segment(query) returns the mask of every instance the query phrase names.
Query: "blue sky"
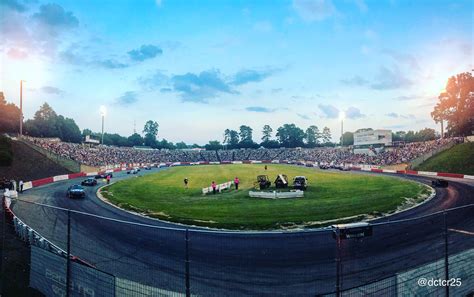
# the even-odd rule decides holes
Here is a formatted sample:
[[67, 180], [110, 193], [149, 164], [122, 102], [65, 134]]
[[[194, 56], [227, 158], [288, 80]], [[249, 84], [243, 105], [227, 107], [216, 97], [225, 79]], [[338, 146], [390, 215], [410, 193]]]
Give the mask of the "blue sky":
[[0, 85], [8, 101], [19, 103], [19, 79], [25, 79], [25, 117], [30, 117], [45, 100], [59, 113], [75, 119], [80, 128], [100, 129], [99, 105], [107, 106], [106, 131], [128, 135], [132, 134], [135, 122], [139, 131], [146, 120], [151, 119], [160, 123], [159, 138], [203, 144], [210, 139], [222, 140], [223, 129], [237, 129], [242, 124], [250, 125], [254, 130], [254, 139], [260, 139], [262, 125], [269, 124], [275, 129], [285, 123], [294, 123], [303, 128], [313, 125], [330, 127], [336, 139], [340, 132], [339, 113], [345, 111], [345, 129], [353, 131], [359, 128], [420, 129], [426, 127], [438, 128], [429, 115], [448, 77], [473, 68], [473, 44], [472, 1], [366, 1], [362, 0], [226, 1], [144, 1], [70, 1], [0, 0], [0, 50], [1, 54]]

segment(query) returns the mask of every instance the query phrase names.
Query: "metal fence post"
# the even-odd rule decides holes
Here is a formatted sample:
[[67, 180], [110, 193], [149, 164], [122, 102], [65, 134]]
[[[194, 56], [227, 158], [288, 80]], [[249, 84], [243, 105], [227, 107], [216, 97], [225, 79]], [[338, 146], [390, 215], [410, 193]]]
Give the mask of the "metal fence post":
[[[449, 279], [449, 262], [448, 243], [448, 232], [447, 215], [447, 211], [445, 211], [443, 212], [444, 216], [444, 244], [445, 248], [444, 251], [445, 255], [444, 256], [445, 276], [445, 280], [448, 281]], [[446, 292], [446, 296], [449, 297], [449, 285], [446, 285], [445, 288]]]
[[341, 291], [340, 293], [341, 287], [341, 240], [339, 234], [339, 232], [337, 232], [336, 247], [337, 245], [336, 258], [336, 296], [339, 297], [341, 296]]
[[68, 209], [67, 214], [67, 255], [66, 270], [67, 268], [66, 275], [66, 297], [70, 297], [71, 269], [70, 259], [71, 257], [70, 244], [71, 238], [70, 234], [71, 228], [71, 213], [70, 209]]
[[190, 282], [189, 263], [189, 233], [188, 229], [186, 229], [185, 236], [185, 281], [186, 293], [186, 297], [190, 297]]

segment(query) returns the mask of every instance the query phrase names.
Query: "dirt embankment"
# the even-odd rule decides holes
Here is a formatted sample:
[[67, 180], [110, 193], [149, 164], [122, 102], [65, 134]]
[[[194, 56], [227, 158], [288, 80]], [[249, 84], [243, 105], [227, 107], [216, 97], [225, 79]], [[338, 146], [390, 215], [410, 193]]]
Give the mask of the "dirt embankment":
[[0, 178], [6, 177], [7, 179], [11, 179], [28, 181], [52, 176], [72, 173], [72, 172], [64, 168], [48, 158], [24, 144], [18, 141], [12, 141], [13, 161], [11, 166], [0, 166]]

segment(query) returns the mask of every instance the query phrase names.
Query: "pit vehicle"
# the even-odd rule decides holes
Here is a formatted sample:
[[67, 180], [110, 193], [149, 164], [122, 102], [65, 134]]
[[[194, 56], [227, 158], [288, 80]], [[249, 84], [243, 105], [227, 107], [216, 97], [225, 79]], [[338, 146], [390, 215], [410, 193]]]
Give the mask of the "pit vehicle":
[[279, 174], [275, 180], [275, 187], [278, 188], [287, 188], [288, 186], [288, 179], [287, 175], [281, 174]]
[[257, 186], [262, 190], [266, 189], [270, 187], [271, 183], [267, 175], [261, 175], [257, 176]]
[[306, 190], [308, 185], [308, 181], [306, 177], [304, 176], [296, 176], [293, 181], [293, 188], [296, 189], [302, 190]]

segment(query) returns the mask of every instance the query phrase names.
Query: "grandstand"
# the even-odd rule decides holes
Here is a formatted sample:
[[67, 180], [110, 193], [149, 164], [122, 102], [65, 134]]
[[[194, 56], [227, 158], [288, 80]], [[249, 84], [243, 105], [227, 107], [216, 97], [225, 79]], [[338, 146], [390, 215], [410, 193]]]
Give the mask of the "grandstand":
[[213, 151], [201, 150], [139, 150], [134, 148], [101, 146], [91, 147], [73, 143], [53, 141], [47, 139], [27, 137], [27, 141], [55, 154], [89, 166], [101, 166], [124, 163], [150, 163], [173, 162], [217, 162], [253, 160], [257, 161], [272, 160], [301, 161], [308, 161], [327, 164], [360, 164], [381, 166], [403, 164], [443, 147], [450, 143], [462, 142], [462, 138], [447, 138], [430, 141], [409, 143], [400, 146], [382, 149], [376, 153], [368, 154], [356, 154], [349, 148], [330, 148], [326, 147], [309, 149], [304, 148], [250, 149], [238, 149]]

